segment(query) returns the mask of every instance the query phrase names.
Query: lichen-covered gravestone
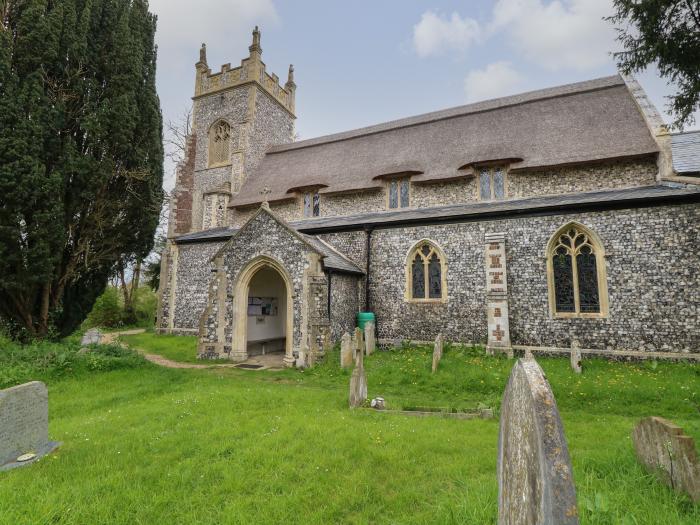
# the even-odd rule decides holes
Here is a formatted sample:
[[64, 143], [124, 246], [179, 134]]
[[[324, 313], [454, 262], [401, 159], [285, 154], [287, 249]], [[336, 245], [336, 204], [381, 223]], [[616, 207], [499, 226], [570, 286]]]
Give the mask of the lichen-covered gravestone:
[[577, 339], [572, 339], [571, 343], [570, 356], [571, 367], [574, 372], [578, 374], [582, 373], [581, 360], [582, 359], [581, 354], [580, 344]]
[[353, 356], [352, 339], [349, 333], [345, 332], [341, 339], [341, 354], [340, 352], [341, 366], [343, 368], [347, 368], [352, 366], [353, 360]]
[[442, 334], [438, 334], [435, 340], [432, 364], [432, 373], [435, 373], [437, 369], [443, 353], [443, 339]]
[[362, 330], [358, 327], [356, 327], [353, 334], [353, 360], [356, 361], [357, 359], [357, 353], [364, 353], [364, 345], [363, 334]]
[[700, 502], [700, 464], [695, 447], [694, 441], [691, 437], [684, 435], [683, 430], [671, 422], [659, 417], [651, 417], [641, 420], [632, 433], [632, 438], [637, 456], [640, 462], [675, 490], [687, 493], [694, 502]]
[[367, 400], [367, 381], [363, 361], [363, 353], [361, 349], [356, 354], [355, 367], [352, 372], [350, 381], [349, 400], [349, 404], [350, 408], [355, 408], [361, 406]]
[[5, 470], [33, 462], [57, 448], [59, 443], [49, 441], [48, 434], [48, 391], [43, 382], [34, 381], [0, 391], [0, 470]]
[[365, 347], [366, 355], [371, 355], [375, 350], [376, 345], [375, 328], [375, 324], [372, 322], [366, 322], [364, 329]]
[[579, 523], [571, 463], [560, 417], [551, 389], [540, 367], [534, 359], [519, 359], [513, 368], [502, 401], [500, 422], [498, 468], [499, 499], [498, 504], [498, 525], [571, 525]]

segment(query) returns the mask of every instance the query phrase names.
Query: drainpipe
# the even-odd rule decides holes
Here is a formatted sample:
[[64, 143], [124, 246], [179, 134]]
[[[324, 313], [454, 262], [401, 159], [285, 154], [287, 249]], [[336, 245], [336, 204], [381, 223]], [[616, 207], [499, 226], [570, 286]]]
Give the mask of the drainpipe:
[[327, 269], [327, 281], [328, 279], [327, 288], [327, 308], [329, 324], [331, 321], [331, 295], [332, 275], [332, 271], [329, 269]]
[[[365, 299], [365, 303], [364, 312], [370, 312], [370, 282], [371, 260], [371, 239], [373, 228], [365, 225], [366, 239], [366, 256]], [[376, 329], [376, 323], [375, 325], [375, 331]]]

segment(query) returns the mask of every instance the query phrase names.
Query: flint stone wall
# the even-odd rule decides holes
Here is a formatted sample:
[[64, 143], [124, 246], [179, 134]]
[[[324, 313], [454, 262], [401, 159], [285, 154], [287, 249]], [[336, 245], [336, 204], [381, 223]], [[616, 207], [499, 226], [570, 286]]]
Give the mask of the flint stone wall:
[[253, 85], [256, 90], [255, 116], [253, 120], [245, 158], [245, 173], [250, 175], [260, 162], [266, 151], [270, 146], [292, 142], [294, 134], [294, 117], [280, 106], [265, 90]]
[[358, 297], [358, 289], [363, 279], [354, 275], [333, 273], [330, 277], [331, 295], [331, 336], [333, 342], [339, 342], [343, 334], [352, 332], [356, 324], [356, 315], [360, 308]]
[[[515, 345], [569, 347], [573, 336], [579, 340], [582, 348], [637, 351], [700, 352], [700, 286], [699, 254], [687, 247], [699, 244], [700, 206], [689, 204], [634, 209], [519, 218], [485, 222], [378, 229], [372, 233], [371, 301], [370, 308], [377, 316], [378, 337], [383, 340], [409, 339], [431, 341], [441, 332], [447, 340], [485, 344], [487, 323], [483, 244], [486, 233], [505, 232], [511, 342]], [[550, 318], [545, 252], [550, 236], [569, 221], [577, 221], [591, 229], [599, 236], [605, 249], [610, 314], [605, 319]], [[443, 249], [447, 260], [447, 303], [412, 303], [405, 300], [405, 256], [414, 244], [424, 238], [431, 239]], [[365, 268], [364, 231], [328, 234], [321, 236], [345, 253], [361, 267]]]
[[199, 320], [207, 302], [209, 282], [212, 276], [210, 260], [223, 244], [223, 242], [209, 242], [205, 243], [187, 244], [178, 245], [178, 258], [176, 280], [176, 290], [173, 329], [198, 330]]

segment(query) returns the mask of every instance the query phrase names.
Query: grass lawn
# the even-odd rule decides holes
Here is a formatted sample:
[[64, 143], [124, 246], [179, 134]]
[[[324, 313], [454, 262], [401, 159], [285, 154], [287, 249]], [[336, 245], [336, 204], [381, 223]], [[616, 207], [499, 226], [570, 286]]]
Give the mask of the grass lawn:
[[[297, 523], [301, 524], [366, 523], [495, 523], [497, 511], [496, 461], [498, 420], [423, 419], [347, 409], [348, 371], [339, 369], [337, 351], [325, 363], [310, 371], [246, 371], [234, 369], [171, 370], [144, 363], [140, 367], [78, 374], [49, 380], [52, 439], [65, 442], [58, 453], [32, 466], [0, 474], [0, 523], [150, 524], [159, 523]], [[670, 418], [699, 440], [700, 365], [661, 363], [610, 363], [600, 360], [585, 360], [583, 376], [570, 373], [567, 359], [540, 359], [554, 390], [562, 416], [573, 462], [582, 524], [700, 524], [700, 508], [657, 482], [636, 463], [628, 434], [641, 417], [654, 414]], [[377, 353], [366, 360], [370, 396], [383, 395], [391, 407], [414, 405], [469, 407], [484, 404], [497, 408], [512, 362], [473, 351], [448, 347], [437, 374], [430, 375], [431, 350], [419, 348]], [[145, 335], [138, 344], [152, 353], [165, 340], [163, 336]]]
[[197, 359], [196, 348], [197, 336], [156, 335], [152, 332], [146, 332], [141, 334], [127, 335], [122, 336], [119, 338], [133, 348], [140, 349], [148, 353], [157, 354], [174, 361], [193, 363], [215, 363], [220, 362], [229, 363], [229, 360], [215, 360], [203, 361]]

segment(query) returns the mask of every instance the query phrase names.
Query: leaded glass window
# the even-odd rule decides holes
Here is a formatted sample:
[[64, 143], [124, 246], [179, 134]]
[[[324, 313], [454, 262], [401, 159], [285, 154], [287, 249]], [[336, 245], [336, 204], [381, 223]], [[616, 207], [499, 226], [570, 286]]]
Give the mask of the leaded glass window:
[[224, 121], [219, 121], [210, 129], [209, 144], [209, 165], [216, 165], [229, 162], [230, 158], [230, 151], [231, 129], [230, 125]]
[[408, 277], [410, 281], [408, 284], [409, 298], [413, 300], [439, 300], [444, 298], [445, 292], [444, 257], [441, 253], [438, 248], [428, 241], [426, 241], [417, 245], [411, 252], [409, 257], [410, 265], [408, 269]]
[[320, 197], [318, 192], [306, 192], [303, 197], [303, 211], [304, 217], [316, 217], [320, 216]]
[[408, 178], [404, 178], [400, 179], [392, 179], [388, 184], [388, 205], [390, 209], [402, 208], [409, 207], [410, 203], [410, 182]]
[[584, 229], [574, 225], [565, 227], [555, 240], [551, 248], [549, 257], [551, 262], [553, 295], [555, 313], [574, 314], [602, 314], [600, 271], [599, 265], [603, 264], [600, 259], [602, 249], [590, 236]]
[[481, 200], [502, 200], [506, 197], [505, 184], [505, 170], [501, 167], [483, 167], [479, 173], [479, 192]]

